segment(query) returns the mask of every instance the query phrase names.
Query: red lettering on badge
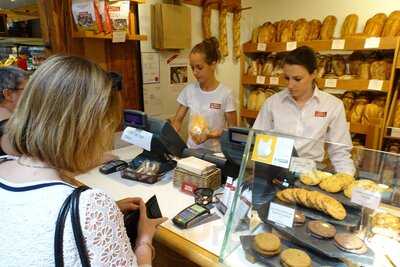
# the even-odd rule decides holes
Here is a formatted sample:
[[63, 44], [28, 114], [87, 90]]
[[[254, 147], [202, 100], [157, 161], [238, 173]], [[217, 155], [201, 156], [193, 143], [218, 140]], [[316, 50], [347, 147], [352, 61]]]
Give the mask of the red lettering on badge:
[[213, 109], [221, 109], [221, 104], [217, 103], [210, 103], [210, 108]]
[[315, 117], [326, 117], [327, 116], [327, 112], [317, 111], [315, 111]]

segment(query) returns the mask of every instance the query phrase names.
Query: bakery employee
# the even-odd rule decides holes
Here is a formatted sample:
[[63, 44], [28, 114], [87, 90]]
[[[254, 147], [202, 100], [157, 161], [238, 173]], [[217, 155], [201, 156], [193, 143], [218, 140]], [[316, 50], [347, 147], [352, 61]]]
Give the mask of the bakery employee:
[[188, 111], [190, 112], [190, 118], [194, 115], [199, 115], [203, 117], [207, 123], [209, 132], [202, 139], [192, 138], [189, 133], [187, 144], [189, 148], [204, 148], [216, 151], [220, 151], [220, 146], [219, 139], [227, 123], [228, 127], [236, 126], [237, 122], [234, 97], [231, 90], [217, 80], [215, 74], [217, 65], [222, 57], [219, 48], [218, 41], [215, 37], [211, 37], [194, 46], [191, 51], [189, 57], [190, 65], [197, 82], [189, 84], [182, 90], [177, 99], [179, 106], [175, 116], [171, 122], [176, 131], [180, 130], [182, 122]]
[[324, 157], [324, 141], [333, 143], [347, 145], [344, 146], [329, 144], [327, 148], [330, 159], [334, 167], [336, 172], [342, 172], [354, 175], [355, 169], [350, 153], [352, 144], [348, 126], [345, 115], [345, 110], [341, 100], [330, 94], [319, 90], [315, 82], [317, 65], [315, 53], [312, 49], [306, 46], [302, 46], [288, 53], [284, 60], [283, 71], [288, 84], [287, 88], [275, 94], [266, 100], [259, 113], [253, 126], [254, 129], [277, 132], [307, 138], [295, 140], [295, 147], [300, 157], [312, 159], [318, 162], [322, 161]]

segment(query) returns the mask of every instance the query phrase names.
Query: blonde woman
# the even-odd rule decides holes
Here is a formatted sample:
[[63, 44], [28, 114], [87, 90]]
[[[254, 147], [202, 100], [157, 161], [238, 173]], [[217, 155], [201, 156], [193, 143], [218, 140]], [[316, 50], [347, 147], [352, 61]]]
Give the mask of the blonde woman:
[[[0, 224], [0, 233], [2, 240], [0, 247], [0, 266], [24, 266], [28, 263], [32, 266], [54, 266], [54, 240], [55, 224], [61, 205], [74, 189], [62, 177], [62, 172], [82, 173], [96, 166], [102, 159], [104, 152], [111, 147], [113, 133], [120, 122], [120, 93], [112, 87], [111, 79], [99, 66], [84, 59], [70, 56], [54, 56], [39, 67], [31, 77], [22, 95], [16, 110], [8, 122], [7, 130], [11, 143], [22, 156], [17, 161], [10, 161], [0, 164], [0, 213], [2, 217]], [[150, 266], [153, 252], [152, 239], [158, 225], [166, 219], [147, 219], [143, 201], [138, 198], [125, 199], [116, 203], [106, 194], [98, 189], [84, 191], [80, 198], [79, 208], [80, 220], [91, 266]], [[67, 220], [64, 232], [64, 241], [63, 246], [65, 266], [80, 266], [80, 261], [74, 240], [70, 219]], [[132, 249], [123, 224], [123, 213], [137, 208], [141, 211], [136, 247]]]

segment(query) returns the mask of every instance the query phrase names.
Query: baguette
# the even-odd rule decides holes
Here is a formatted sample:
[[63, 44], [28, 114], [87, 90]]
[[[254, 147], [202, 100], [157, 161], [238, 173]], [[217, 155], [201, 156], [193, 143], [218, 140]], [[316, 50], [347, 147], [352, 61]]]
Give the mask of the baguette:
[[322, 24], [320, 35], [320, 39], [323, 40], [331, 40], [333, 37], [334, 32], [337, 21], [337, 18], [334, 16], [330, 15], [325, 18]]
[[309, 36], [309, 40], [318, 40], [320, 36], [320, 33], [322, 24], [319, 20], [315, 19], [314, 19], [309, 22], [310, 31]]
[[341, 38], [345, 38], [350, 36], [354, 34], [356, 30], [358, 22], [358, 16], [355, 14], [351, 14], [346, 17], [344, 22], [342, 26], [341, 33]]

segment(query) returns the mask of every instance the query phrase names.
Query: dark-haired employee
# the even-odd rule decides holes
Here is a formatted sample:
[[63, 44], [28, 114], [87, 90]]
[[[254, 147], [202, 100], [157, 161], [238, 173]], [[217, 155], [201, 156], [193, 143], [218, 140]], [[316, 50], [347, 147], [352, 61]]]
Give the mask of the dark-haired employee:
[[[329, 156], [336, 172], [342, 172], [354, 175], [355, 169], [350, 153], [351, 147], [351, 139], [345, 115], [344, 107], [342, 101], [334, 96], [319, 90], [315, 82], [317, 65], [314, 51], [310, 47], [302, 46], [288, 53], [284, 60], [283, 72], [288, 83], [287, 88], [267, 99], [261, 109], [253, 126], [254, 129], [269, 131], [306, 138], [300, 138], [295, 140], [295, 146], [300, 157], [312, 159], [318, 162], [322, 161], [324, 157], [324, 142], [330, 142], [327, 147]], [[347, 146], [335, 145], [333, 143], [346, 145]]]

